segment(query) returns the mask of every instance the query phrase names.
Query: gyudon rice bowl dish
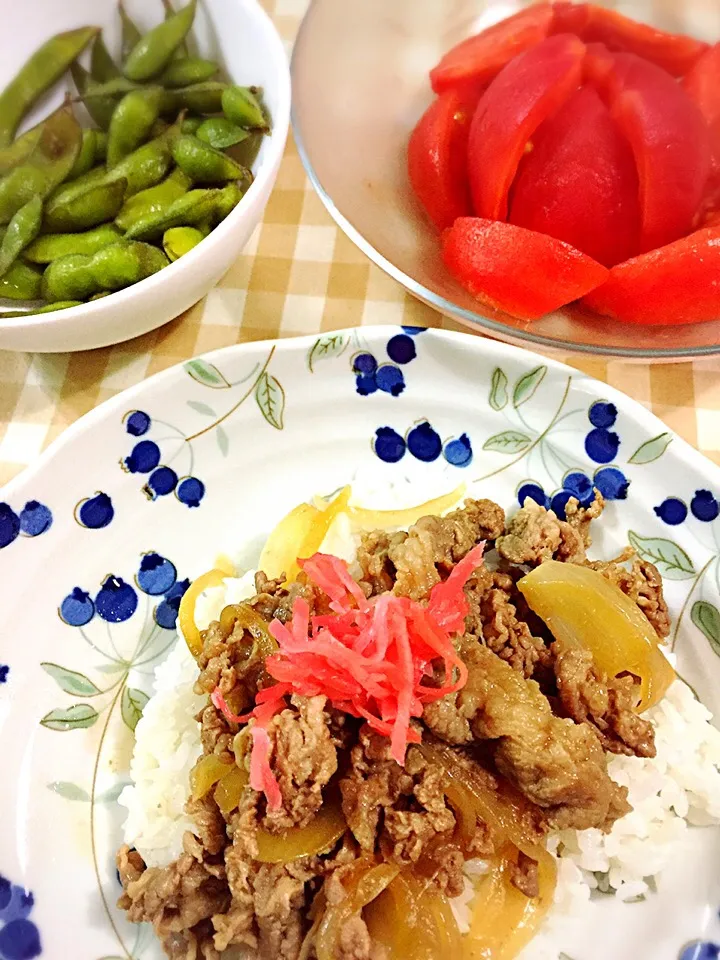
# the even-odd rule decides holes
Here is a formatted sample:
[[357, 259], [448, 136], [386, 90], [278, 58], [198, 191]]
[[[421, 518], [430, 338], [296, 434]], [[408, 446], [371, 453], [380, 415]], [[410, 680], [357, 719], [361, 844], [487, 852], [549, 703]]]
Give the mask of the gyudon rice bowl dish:
[[401, 960], [558, 958], [568, 915], [580, 916], [597, 889], [629, 902], [653, 894], [654, 882], [688, 825], [720, 820], [720, 738], [704, 708], [675, 673], [663, 646], [671, 625], [658, 570], [628, 550], [612, 561], [589, 561], [590, 527], [603, 511], [601, 496], [587, 509], [570, 500], [564, 520], [529, 500], [509, 521], [498, 504], [454, 493], [409, 511], [375, 512], [352, 506], [348, 487], [329, 499], [299, 505], [273, 530], [256, 571], [240, 576], [224, 561], [196, 581], [184, 596], [178, 619], [184, 639], [156, 673], [154, 693], [137, 728], [131, 784], [119, 799], [129, 812], [117, 865], [123, 889], [119, 904], [132, 922], [151, 922], [168, 958], [193, 960], [233, 957], [296, 960]]

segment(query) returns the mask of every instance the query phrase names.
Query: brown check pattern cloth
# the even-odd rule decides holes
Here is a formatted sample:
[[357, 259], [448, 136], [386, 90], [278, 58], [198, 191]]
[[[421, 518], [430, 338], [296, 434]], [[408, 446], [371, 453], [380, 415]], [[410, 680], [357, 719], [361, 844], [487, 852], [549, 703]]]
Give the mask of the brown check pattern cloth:
[[[242, 256], [204, 301], [158, 331], [113, 347], [62, 356], [0, 352], [0, 485], [16, 475], [71, 423], [106, 399], [161, 370], [200, 353], [238, 342], [307, 334], [364, 324], [408, 324], [461, 329], [457, 324], [414, 299], [376, 267], [337, 229], [308, 182], [291, 136], [265, 217]], [[568, 356], [562, 359], [635, 398], [696, 447], [720, 464], [720, 359], [675, 364], [653, 365]], [[290, 49], [308, 0], [263, 0]]]

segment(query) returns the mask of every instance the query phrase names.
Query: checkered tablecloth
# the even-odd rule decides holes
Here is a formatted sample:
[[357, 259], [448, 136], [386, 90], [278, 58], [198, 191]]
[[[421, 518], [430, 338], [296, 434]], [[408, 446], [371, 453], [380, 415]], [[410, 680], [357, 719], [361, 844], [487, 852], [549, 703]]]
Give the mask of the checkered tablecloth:
[[[291, 136], [265, 217], [244, 253], [206, 300], [159, 330], [115, 347], [64, 355], [0, 353], [0, 483], [4, 483], [36, 459], [43, 449], [69, 425], [101, 402], [150, 375], [201, 352], [243, 341], [308, 334], [363, 324], [410, 324], [461, 329], [457, 324], [410, 297], [401, 287], [368, 261], [335, 226], [307, 180]], [[720, 464], [720, 359], [656, 366], [567, 356], [565, 361], [629, 394], [650, 409], [687, 440]], [[290, 48], [308, 0], [265, 0], [265, 5]]]

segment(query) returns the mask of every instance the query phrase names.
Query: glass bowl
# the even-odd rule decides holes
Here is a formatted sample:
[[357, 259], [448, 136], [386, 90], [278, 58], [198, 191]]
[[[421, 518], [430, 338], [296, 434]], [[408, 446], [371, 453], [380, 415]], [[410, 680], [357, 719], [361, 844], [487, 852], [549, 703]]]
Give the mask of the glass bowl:
[[[720, 320], [684, 326], [644, 327], [617, 322], [570, 307], [530, 323], [481, 305], [452, 279], [440, 261], [438, 237], [410, 192], [406, 171], [406, 144], [411, 130], [433, 97], [427, 73], [444, 52], [460, 40], [530, 4], [490, 0], [313, 0], [296, 40], [292, 64], [294, 133], [307, 173], [334, 220], [372, 261], [424, 302], [475, 330], [504, 340], [578, 352], [654, 360], [687, 358], [720, 354]], [[624, 13], [670, 31], [689, 33], [715, 43], [720, 37], [720, 3], [716, 0], [631, 0], [615, 5]]]

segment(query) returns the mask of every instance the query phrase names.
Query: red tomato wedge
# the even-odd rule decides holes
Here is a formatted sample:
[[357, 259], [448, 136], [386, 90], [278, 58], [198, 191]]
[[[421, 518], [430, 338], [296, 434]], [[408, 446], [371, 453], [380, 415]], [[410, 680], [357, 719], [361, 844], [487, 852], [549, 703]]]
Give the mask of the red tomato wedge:
[[525, 9], [478, 34], [463, 41], [448, 51], [430, 72], [431, 86], [437, 94], [459, 85], [474, 84], [479, 88], [487, 84], [515, 56], [536, 45], [548, 35], [553, 15], [551, 3], [541, 3]]
[[468, 168], [474, 211], [480, 218], [505, 220], [507, 216], [508, 193], [528, 142], [542, 122], [565, 102], [580, 83], [585, 45], [572, 35], [559, 35], [547, 39], [509, 63], [494, 80], [479, 102], [471, 124], [468, 146]]
[[666, 245], [690, 232], [707, 184], [710, 167], [710, 136], [707, 125], [698, 107], [683, 89], [666, 71], [632, 54], [615, 54], [616, 68], [607, 78], [606, 91], [613, 117], [629, 141], [634, 154], [639, 176], [641, 219], [640, 252], [646, 252]]
[[549, 236], [506, 223], [477, 218], [460, 218], [442, 236], [442, 252], [444, 263], [453, 276], [471, 293], [484, 303], [521, 319], [534, 320], [582, 296], [604, 283], [610, 273], [606, 268], [578, 250]]
[[594, 85], [598, 90], [607, 91], [609, 83], [609, 78], [616, 66], [615, 56], [603, 43], [587, 43], [586, 52], [583, 68], [583, 78], [585, 82]]
[[701, 230], [670, 245], [630, 260], [613, 268], [606, 283], [584, 298], [584, 304], [604, 315], [630, 323], [649, 325], [675, 325], [720, 319], [720, 222], [713, 227]]
[[416, 196], [437, 228], [441, 231], [452, 224], [457, 217], [470, 213], [470, 196], [467, 169], [467, 143], [472, 112], [477, 98], [470, 103], [463, 95], [450, 89], [433, 102], [412, 132], [408, 147], [408, 169], [410, 182]]
[[606, 266], [614, 266], [639, 252], [639, 219], [638, 178], [632, 151], [611, 117], [609, 111], [593, 88], [587, 87], [577, 91], [557, 113], [543, 124], [536, 135], [532, 152], [522, 161], [513, 192], [510, 221], [515, 224], [562, 240]]
[[690, 97], [699, 107], [709, 127], [711, 144], [711, 171], [706, 194], [706, 209], [716, 210], [720, 202], [720, 43], [707, 50], [683, 80], [683, 87]]
[[553, 4], [554, 10], [552, 33], [573, 32], [588, 42], [602, 42], [612, 50], [632, 53], [644, 58], [677, 77], [683, 76], [697, 61], [708, 48], [707, 44], [689, 36], [672, 34], [634, 20], [616, 11], [591, 4], [574, 4], [563, 2]]

